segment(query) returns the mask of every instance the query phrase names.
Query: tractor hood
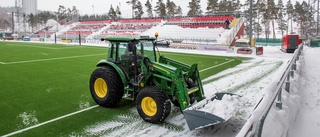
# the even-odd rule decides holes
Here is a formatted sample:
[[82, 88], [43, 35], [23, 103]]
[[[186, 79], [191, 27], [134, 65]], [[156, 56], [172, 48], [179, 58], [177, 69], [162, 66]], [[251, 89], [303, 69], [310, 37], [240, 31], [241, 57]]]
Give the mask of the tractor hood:
[[153, 62], [149, 64], [148, 65], [159, 72], [163, 74], [166, 74], [168, 76], [174, 77], [180, 74], [181, 71], [177, 68], [170, 65], [168, 65], [161, 63], [155, 62]]

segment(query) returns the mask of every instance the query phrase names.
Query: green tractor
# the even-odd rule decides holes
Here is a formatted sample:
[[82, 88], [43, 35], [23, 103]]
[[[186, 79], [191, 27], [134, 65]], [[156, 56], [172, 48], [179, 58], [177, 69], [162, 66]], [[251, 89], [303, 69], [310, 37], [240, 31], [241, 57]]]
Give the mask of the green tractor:
[[225, 120], [217, 118], [215, 115], [195, 110], [187, 110], [194, 102], [198, 102], [205, 99], [201, 79], [200, 80], [197, 64], [189, 65], [161, 56], [157, 56], [155, 38], [104, 38], [103, 41], [109, 41], [109, 46], [107, 55], [107, 59], [100, 60], [97, 64], [97, 68], [93, 72], [90, 79], [90, 88], [91, 94], [95, 102], [101, 106], [106, 107], [116, 107], [123, 98], [135, 101], [137, 110], [142, 119], [151, 123], [159, 123], [164, 121], [170, 113], [171, 109], [171, 103], [180, 108], [186, 119], [189, 127], [192, 130], [199, 127], [223, 122]]

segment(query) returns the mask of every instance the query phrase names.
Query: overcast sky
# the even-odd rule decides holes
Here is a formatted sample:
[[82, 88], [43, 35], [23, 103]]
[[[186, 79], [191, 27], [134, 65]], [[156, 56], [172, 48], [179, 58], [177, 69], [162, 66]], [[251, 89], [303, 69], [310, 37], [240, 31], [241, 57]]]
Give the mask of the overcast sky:
[[[112, 4], [114, 8], [118, 5], [119, 5], [123, 14], [123, 16], [127, 16], [127, 15], [124, 14], [129, 14], [128, 16], [131, 15], [131, 9], [130, 5], [126, 4], [126, 1], [129, 1], [127, 0], [38, 0], [38, 10], [42, 10], [57, 11], [59, 6], [59, 5], [63, 5], [68, 8], [72, 8], [72, 6], [76, 6], [77, 8], [80, 12], [80, 14], [91, 14], [95, 13], [96, 14], [101, 14], [106, 13], [110, 10], [110, 5]], [[186, 0], [170, 0], [173, 1], [178, 5], [179, 5], [183, 8], [183, 12], [187, 12], [186, 7], [187, 9], [187, 3], [190, 1]], [[7, 6], [14, 6], [15, 4], [15, 0], [0, 0], [1, 1], [0, 6], [4, 7]], [[143, 5], [143, 7], [147, 0], [140, 0], [140, 1]], [[156, 0], [151, 0], [154, 6], [157, 1], [158, 0]], [[206, 1], [202, 0], [203, 1], [202, 3], [206, 4]]]
[[[101, 14], [106, 13], [110, 10], [110, 5], [112, 4], [114, 8], [119, 4], [123, 17], [130, 17], [131, 15], [131, 9], [130, 5], [126, 4], [126, 1], [129, 1], [127, 0], [38, 0], [38, 10], [40, 10], [57, 11], [59, 6], [59, 5], [63, 5], [68, 8], [72, 8], [72, 6], [76, 6], [77, 8], [80, 12], [80, 14], [91, 14], [95, 13], [96, 14]], [[183, 12], [185, 15], [188, 11], [188, 6], [187, 8], [188, 3], [192, 0], [170, 0], [174, 2], [175, 2], [176, 5], [180, 5], [183, 10]], [[9, 6], [14, 6], [15, 4], [15, 0], [0, 0], [0, 6], [4, 7]], [[201, 5], [206, 5], [201, 7], [205, 12], [205, 8], [207, 4], [207, 0], [201, 0]], [[143, 4], [143, 8], [147, 0], [141, 0], [139, 1]], [[153, 6], [155, 6], [155, 3], [159, 0], [149, 0], [153, 2]], [[296, 0], [292, 0], [293, 5]], [[288, 0], [284, 0], [284, 3], [288, 2], [286, 1]], [[242, 1], [246, 1], [244, 0], [239, 0]], [[298, 1], [303, 1], [301, 0], [297, 0]], [[166, 2], [166, 0], [162, 1]]]

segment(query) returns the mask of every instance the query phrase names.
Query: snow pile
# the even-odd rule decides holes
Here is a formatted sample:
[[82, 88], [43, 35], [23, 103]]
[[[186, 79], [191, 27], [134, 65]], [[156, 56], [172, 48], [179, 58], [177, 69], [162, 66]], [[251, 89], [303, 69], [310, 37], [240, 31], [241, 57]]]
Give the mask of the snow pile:
[[[290, 126], [295, 120], [300, 107], [302, 103], [301, 92], [301, 77], [303, 64], [304, 60], [300, 58], [300, 59], [297, 63], [297, 69], [294, 74], [294, 78], [290, 78], [290, 90], [286, 91], [283, 85], [282, 89], [281, 100], [280, 102], [277, 97], [275, 101], [276, 103], [282, 102], [282, 109], [276, 107], [275, 103], [272, 104], [272, 107], [265, 120], [264, 123], [261, 136], [287, 136]], [[278, 86], [281, 75], [279, 75], [274, 78], [274, 80], [264, 92], [266, 93], [263, 100], [259, 105], [254, 111], [244, 127], [243, 129], [250, 129], [247, 127], [251, 124], [246, 124], [249, 123], [253, 123], [258, 122], [263, 111], [267, 110], [268, 106], [267, 107], [268, 102], [272, 101], [273, 98], [270, 98], [277, 92], [276, 87]], [[242, 130], [238, 135], [239, 137], [245, 135], [243, 134], [248, 130], [244, 130], [244, 132]], [[258, 128], [256, 127], [260, 125], [254, 125], [254, 128]]]
[[277, 108], [274, 104], [273, 108], [270, 111], [265, 121], [263, 129], [262, 136], [287, 136], [288, 131], [290, 127], [295, 120], [298, 112], [299, 112], [302, 103], [301, 92], [301, 81], [301, 69], [303, 62], [302, 58], [297, 64], [297, 71], [295, 71], [294, 77], [290, 82], [290, 93], [283, 89], [282, 92], [282, 109]]
[[302, 99], [300, 95], [299, 83], [300, 83], [299, 77], [298, 77], [290, 84], [293, 84], [290, 93], [284, 90], [283, 91], [282, 96], [283, 108], [281, 109], [278, 108], [274, 105], [272, 109], [270, 110], [269, 114], [266, 119], [264, 125], [262, 136], [286, 136], [288, 130], [290, 126], [294, 121], [301, 105], [302, 101]]
[[201, 108], [198, 108], [199, 111], [202, 111], [210, 113], [215, 115], [226, 120], [230, 119], [231, 117], [236, 115], [237, 110], [241, 109], [244, 105], [245, 104], [241, 97], [237, 95], [233, 95], [225, 94], [222, 99], [222, 100], [215, 99], [212, 101], [210, 100], [206, 103], [209, 103], [205, 105]]
[[290, 106], [293, 107], [299, 107], [299, 111], [294, 122], [290, 124], [290, 128], [288, 132], [288, 136], [293, 137], [299, 137], [304, 136], [311, 137], [315, 137], [319, 136], [320, 130], [320, 121], [319, 117], [320, 113], [320, 72], [319, 74], [320, 67], [320, 63], [317, 57], [318, 57], [320, 52], [320, 48], [315, 48], [305, 47], [303, 54], [304, 60], [302, 60], [301, 64], [303, 68], [301, 71], [301, 81], [299, 86], [301, 86], [299, 92], [301, 94], [302, 102], [299, 106]]

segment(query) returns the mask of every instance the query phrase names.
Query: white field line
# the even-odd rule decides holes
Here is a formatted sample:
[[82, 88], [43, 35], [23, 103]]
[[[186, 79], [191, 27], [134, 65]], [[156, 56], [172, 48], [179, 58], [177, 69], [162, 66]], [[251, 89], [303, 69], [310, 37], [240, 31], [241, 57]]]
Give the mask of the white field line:
[[12, 62], [7, 62], [3, 64], [7, 64], [5, 65], [9, 64], [18, 64], [25, 63], [38, 62], [47, 61], [56, 60], [67, 59], [74, 58], [87, 57], [100, 55], [104, 55], [107, 53], [103, 53], [99, 54], [93, 54], [89, 55], [73, 56], [66, 57], [54, 58], [43, 59], [31, 60], [22, 61]]
[[235, 60], [236, 59], [231, 59], [233, 60], [230, 60], [226, 62], [216, 65], [212, 66], [208, 68], [203, 69], [198, 72], [201, 72], [206, 71], [213, 68], [226, 64]]
[[1, 64], [5, 64], [7, 63], [1, 62], [0, 63]]
[[96, 106], [91, 106], [91, 107], [80, 110], [66, 115], [58, 117], [59, 118], [50, 119], [52, 120], [46, 121], [32, 126], [16, 131], [2, 136], [5, 137], [6, 137], [14, 135], [21, 133], [25, 131], [32, 130], [30, 129], [36, 128], [43, 125], [56, 121], [57, 121], [64, 118], [74, 115], [78, 114], [82, 112], [90, 110], [99, 106], [100, 105], [94, 105]]
[[54, 47], [44, 47], [38, 46], [24, 45], [12, 45], [15, 46], [27, 47], [38, 48], [49, 49], [56, 50], [60, 50], [74, 48], [83, 48], [83, 46], [81, 47], [75, 46], [61, 47], [62, 48]]

